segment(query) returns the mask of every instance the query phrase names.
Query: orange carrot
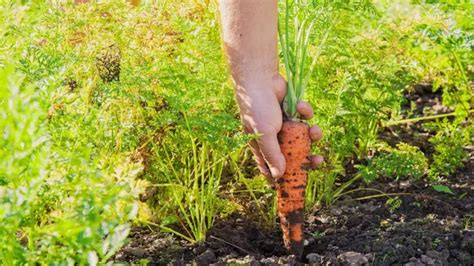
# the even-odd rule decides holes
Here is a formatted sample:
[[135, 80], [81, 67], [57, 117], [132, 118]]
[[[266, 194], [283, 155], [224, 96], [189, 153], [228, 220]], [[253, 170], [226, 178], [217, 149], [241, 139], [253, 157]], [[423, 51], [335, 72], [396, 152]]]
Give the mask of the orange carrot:
[[283, 234], [283, 238], [286, 249], [291, 253], [301, 258], [303, 251], [303, 243], [304, 239], [303, 234], [305, 190], [307, 183], [307, 170], [310, 163], [309, 156], [311, 141], [309, 134], [309, 127], [306, 123], [293, 121], [284, 121], [282, 128], [278, 135], [281, 150], [286, 160], [286, 169], [284, 175], [276, 181], [277, 201], [277, 205], [278, 213]]

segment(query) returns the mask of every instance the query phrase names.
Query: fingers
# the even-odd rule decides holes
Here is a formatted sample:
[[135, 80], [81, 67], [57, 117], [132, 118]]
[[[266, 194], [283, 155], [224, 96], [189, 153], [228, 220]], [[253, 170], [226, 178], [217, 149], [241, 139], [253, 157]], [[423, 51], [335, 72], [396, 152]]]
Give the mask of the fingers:
[[286, 165], [285, 158], [281, 152], [279, 144], [277, 138], [276, 132], [265, 132], [257, 141], [258, 145], [265, 161], [270, 171], [271, 175], [273, 179], [277, 179], [283, 176]]
[[[322, 134], [322, 130], [319, 126], [315, 125], [309, 129], [309, 134], [312, 141], [313, 142], [319, 141], [322, 137], [323, 133]], [[323, 163], [324, 159], [324, 157], [319, 155], [311, 155], [309, 158], [311, 167], [312, 169], [316, 169], [318, 167]]]
[[274, 88], [274, 92], [280, 104], [282, 102], [286, 94], [287, 88], [287, 84], [285, 79], [279, 74], [273, 78]]
[[[257, 141], [253, 140], [250, 142], [250, 146], [255, 158], [256, 163], [259, 170], [263, 175], [267, 177], [270, 184], [273, 184], [277, 178], [283, 176], [286, 163], [278, 145], [276, 150], [275, 146], [266, 147], [268, 146], [261, 143], [270, 143], [273, 141], [269, 138], [266, 139], [262, 140], [257, 143]], [[315, 169], [319, 167], [324, 161], [324, 157], [320, 155], [312, 155], [309, 157], [310, 163], [310, 168]], [[310, 135], [313, 141], [316, 141], [320, 139], [322, 135], [321, 129], [317, 126], [313, 126], [310, 130]], [[262, 147], [265, 151], [266, 157], [262, 152]]]
[[322, 156], [318, 155], [313, 155], [309, 157], [310, 161], [310, 164], [312, 169], [316, 169], [318, 167], [324, 162], [324, 158]]
[[322, 138], [323, 133], [321, 128], [319, 126], [315, 125], [309, 129], [309, 133], [310, 137], [313, 142], [318, 141]]
[[253, 154], [254, 154], [256, 163], [257, 163], [257, 166], [260, 172], [267, 177], [271, 177], [270, 171], [269, 170], [264, 159], [262, 154], [261, 153], [257, 143], [255, 140], [251, 140], [249, 144]]
[[307, 120], [311, 119], [314, 115], [311, 105], [307, 102], [303, 101], [299, 101], [296, 107], [297, 111], [301, 116], [303, 119]]
[[[300, 101], [297, 105], [297, 109], [298, 113], [302, 116], [302, 118], [307, 120], [312, 118], [314, 115], [311, 105], [307, 102], [303, 101]], [[319, 141], [322, 137], [322, 130], [319, 126], [315, 125], [310, 128], [310, 137], [314, 143], [314, 141]]]

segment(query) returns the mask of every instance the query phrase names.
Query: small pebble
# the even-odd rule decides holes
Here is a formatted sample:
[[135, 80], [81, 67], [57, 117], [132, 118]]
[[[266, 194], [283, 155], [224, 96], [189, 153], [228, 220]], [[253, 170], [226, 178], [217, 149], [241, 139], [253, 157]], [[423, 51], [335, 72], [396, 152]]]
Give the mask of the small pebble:
[[321, 265], [321, 260], [322, 262], [323, 257], [316, 253], [309, 253], [306, 257], [306, 258], [310, 264], [316, 266]]
[[341, 254], [337, 256], [338, 261], [339, 261], [344, 264], [353, 266], [360, 265], [369, 265], [369, 260], [363, 254], [356, 252], [350, 251]]

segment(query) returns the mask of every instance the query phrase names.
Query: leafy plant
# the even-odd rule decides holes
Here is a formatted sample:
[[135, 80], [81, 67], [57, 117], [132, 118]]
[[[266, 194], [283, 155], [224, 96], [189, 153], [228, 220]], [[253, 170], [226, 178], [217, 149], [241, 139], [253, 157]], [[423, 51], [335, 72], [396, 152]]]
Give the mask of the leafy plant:
[[392, 43], [392, 31], [378, 31], [380, 25], [372, 25], [370, 21], [383, 20], [383, 12], [379, 12], [370, 2], [358, 3], [345, 3], [326, 2], [310, 5], [305, 10], [314, 20], [314, 30], [312, 42], [318, 44], [320, 40], [326, 38], [324, 49], [321, 50], [306, 91], [307, 98], [314, 108], [315, 116], [313, 122], [323, 128], [324, 137], [315, 152], [324, 154], [326, 165], [323, 169], [310, 174], [307, 192], [307, 202], [317, 204], [324, 203], [329, 204], [346, 188], [358, 178], [355, 177], [337, 188], [335, 184], [345, 175], [345, 164], [355, 156], [359, 159], [364, 159], [377, 142], [380, 121], [387, 118], [391, 111], [396, 111], [399, 107], [404, 85], [412, 79], [411, 75], [407, 72], [402, 58], [394, 56], [391, 49], [399, 43]]
[[320, 240], [324, 238], [325, 236], [325, 232], [322, 232], [316, 231], [314, 232], [313, 232], [311, 236], [316, 240]]
[[359, 166], [359, 173], [365, 182], [369, 183], [380, 177], [384, 177], [392, 179], [410, 178], [418, 180], [424, 176], [428, 167], [428, 163], [426, 158], [422, 152], [417, 148], [404, 143], [397, 144], [397, 149], [389, 149], [388, 151], [376, 156], [370, 160], [367, 166]]
[[387, 206], [390, 212], [392, 213], [399, 208], [400, 208], [401, 204], [402, 204], [402, 200], [398, 197], [391, 197], [386, 201], [385, 206]]
[[[29, 264], [105, 264], [124, 243], [134, 217], [141, 215], [136, 222], [150, 224], [156, 220], [163, 231], [176, 233], [193, 242], [203, 237], [216, 218], [242, 208], [238, 200], [249, 200], [260, 206], [257, 217], [272, 225], [276, 214], [274, 195], [262, 178], [250, 179], [258, 174], [244, 145], [249, 137], [241, 134], [238, 116], [221, 51], [215, 3], [211, 1], [142, 1], [140, 8], [132, 8], [123, 1], [92, 1], [83, 5], [75, 5], [70, 1], [3, 1], [0, 7], [0, 195], [0, 262], [6, 265]], [[321, 169], [310, 173], [306, 194], [307, 207], [333, 204], [356, 181], [363, 176], [368, 181], [384, 176], [417, 178], [427, 167], [419, 150], [408, 147], [384, 150], [352, 177], [347, 176], [345, 165], [359, 161], [366, 161], [380, 143], [380, 126], [399, 121], [404, 92], [418, 82], [433, 84], [434, 91], [442, 91], [444, 104], [454, 112], [444, 121], [424, 124], [435, 136], [430, 140], [435, 150], [428, 173], [435, 180], [447, 178], [461, 167], [467, 157], [464, 148], [472, 143], [472, 128], [469, 115], [472, 110], [472, 5], [468, 3], [413, 3], [394, 1], [371, 2], [288, 0], [299, 11], [291, 15], [312, 30], [294, 31], [290, 25], [291, 42], [281, 44], [297, 55], [286, 59], [297, 66], [288, 70], [293, 86], [305, 85], [304, 96], [314, 106], [315, 118], [309, 123], [321, 125], [325, 136], [313, 152], [324, 155], [326, 161]], [[120, 80], [110, 83], [102, 83], [94, 62], [98, 51], [108, 43], [114, 43], [121, 51]], [[158, 193], [144, 204], [135, 202], [146, 186], [158, 187]], [[317, 59], [313, 62], [298, 56], [305, 50]], [[301, 89], [290, 103], [293, 116], [295, 99], [302, 94]], [[473, 217], [467, 217], [463, 226], [469, 227]], [[298, 46], [290, 44], [297, 38], [302, 41]], [[419, 122], [425, 119], [416, 117], [409, 121]], [[168, 195], [173, 199], [171, 205], [165, 200]], [[430, 120], [444, 118], [445, 113]]]
[[464, 217], [463, 222], [463, 229], [466, 230], [472, 227], [474, 218], [474, 215], [468, 214]]
[[[165, 158], [159, 161], [158, 166], [161, 175], [165, 182], [155, 185], [164, 189], [163, 195], [166, 199], [167, 210], [177, 218], [170, 223], [169, 219], [162, 224], [162, 228], [166, 231], [174, 233], [192, 242], [205, 241], [207, 231], [211, 228], [216, 218], [220, 216], [224, 216], [233, 212], [236, 208], [231, 203], [219, 197], [222, 176], [224, 167], [228, 161], [229, 155], [219, 153], [219, 151], [211, 148], [212, 146], [205, 142], [200, 142], [193, 135], [189, 124], [187, 124], [187, 130], [175, 135], [160, 147], [155, 147], [160, 157]], [[179, 154], [173, 153], [173, 149], [189, 152], [187, 156]], [[170, 224], [178, 222], [181, 232], [172, 228]], [[181, 143], [178, 147], [175, 143]]]
[[[288, 90], [284, 100], [283, 109], [285, 114], [288, 119], [294, 119], [298, 116], [296, 108], [298, 102], [302, 100], [306, 88], [314, 67], [326, 41], [330, 29], [327, 29], [325, 36], [320, 41], [316, 49], [310, 57], [309, 44], [312, 31], [314, 25], [310, 18], [299, 19], [298, 9], [302, 9], [305, 1], [295, 1], [291, 3], [287, 0], [285, 6], [285, 13], [283, 26], [279, 25], [278, 31], [286, 74]], [[292, 32], [290, 28], [290, 10], [298, 10], [294, 14], [294, 25], [292, 25], [294, 39], [289, 37]]]
[[[390, 120], [398, 120], [404, 92], [418, 82], [433, 82], [436, 89], [443, 87], [443, 102], [449, 106], [457, 106], [455, 120], [464, 121], [471, 105], [468, 88], [465, 81], [471, 79], [468, 68], [469, 58], [473, 55], [469, 51], [470, 34], [465, 19], [467, 14], [472, 11], [472, 6], [465, 8], [464, 4], [453, 4], [448, 9], [446, 3], [435, 4], [398, 2], [389, 2], [379, 3], [375, 6], [362, 2], [358, 5], [347, 3], [339, 4], [332, 2], [318, 2], [306, 7], [306, 11], [314, 14], [314, 36], [316, 40], [322, 36], [321, 29], [331, 28], [325, 48], [319, 58], [306, 90], [307, 99], [315, 108], [314, 122], [323, 128], [324, 137], [318, 150], [324, 154], [327, 165], [321, 173], [310, 174], [310, 186], [324, 186], [310, 189], [319, 193], [308, 193], [309, 202], [322, 202], [320, 197], [330, 199], [335, 191], [335, 184], [341, 177], [346, 175], [344, 167], [347, 163], [355, 160], [366, 160], [379, 144], [380, 125]], [[374, 180], [379, 174], [372, 168], [362, 168], [358, 170], [368, 180]], [[436, 29], [436, 35], [446, 35], [434, 43], [426, 38], [429, 33], [428, 29]]]
[[[106, 130], [113, 128], [103, 121], [99, 124], [96, 114], [86, 107], [76, 108], [80, 98], [64, 86], [64, 76], [67, 65], [68, 53], [60, 53], [55, 46], [49, 45], [60, 27], [45, 32], [39, 44], [32, 24], [40, 26], [48, 20], [41, 14], [49, 13], [48, 19], [56, 19], [62, 12], [55, 13], [55, 9], [48, 11], [46, 5], [32, 4], [27, 8], [16, 2], [0, 6], [0, 16], [9, 22], [1, 25], [2, 45], [0, 52], [3, 61], [0, 70], [0, 114], [2, 118], [0, 122], [0, 152], [2, 159], [0, 166], [1, 183], [0, 188], [0, 224], [0, 241], [7, 244], [0, 247], [0, 261], [8, 265], [25, 264], [73, 263], [94, 265], [107, 262], [124, 243], [130, 228], [129, 222], [137, 214], [137, 207], [134, 201], [141, 190], [134, 181], [143, 168], [130, 160], [127, 154], [120, 151], [110, 152], [110, 146], [106, 146]], [[98, 146], [91, 145], [89, 138], [93, 139]], [[5, 19], [10, 15], [14, 16], [11, 20]]]
[[[17, 233], [27, 221], [30, 214], [34, 209], [33, 204], [45, 175], [39, 174], [47, 167], [45, 158], [48, 150], [45, 141], [45, 128], [41, 123], [43, 109], [32, 111], [40, 106], [34, 103], [38, 98], [38, 94], [30, 87], [23, 87], [21, 76], [15, 74], [13, 66], [9, 65], [0, 70], [0, 114], [3, 118], [0, 123], [0, 131], [3, 135], [0, 139], [0, 154], [3, 159], [0, 164], [0, 176], [2, 176], [2, 183], [0, 187], [0, 221], [2, 225], [0, 229], [0, 240], [3, 244], [0, 248], [0, 261], [12, 265], [25, 262], [27, 258], [20, 241], [17, 237]], [[21, 185], [30, 182], [34, 183], [26, 188]], [[32, 103], [24, 106], [23, 102]]]
[[435, 152], [433, 156], [433, 161], [430, 166], [428, 174], [432, 180], [438, 180], [443, 177], [446, 177], [452, 174], [459, 168], [463, 166], [463, 162], [467, 157], [466, 152], [463, 147], [473, 142], [472, 141], [472, 126], [464, 128], [458, 127], [456, 123], [450, 123], [445, 120], [444, 122], [432, 125], [439, 130], [434, 137], [430, 138], [429, 140], [434, 146]]

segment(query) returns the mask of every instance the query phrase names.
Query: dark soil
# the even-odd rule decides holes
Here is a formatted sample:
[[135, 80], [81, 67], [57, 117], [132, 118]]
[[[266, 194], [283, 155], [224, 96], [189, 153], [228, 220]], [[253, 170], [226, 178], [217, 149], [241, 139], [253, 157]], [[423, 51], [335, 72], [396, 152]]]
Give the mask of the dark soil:
[[[387, 199], [383, 198], [361, 201], [355, 200], [355, 196], [345, 198], [329, 208], [308, 215], [306, 222], [306, 244], [303, 262], [320, 263], [324, 265], [362, 265], [366, 264], [387, 265], [413, 263], [409, 265], [474, 265], [474, 232], [471, 227], [474, 216], [474, 196], [472, 190], [472, 183], [463, 188], [452, 188], [456, 196], [441, 194], [424, 185], [413, 184], [408, 181], [379, 184], [379, 189], [389, 192], [408, 192], [414, 195], [400, 196], [401, 206], [391, 212], [385, 204]], [[277, 227], [273, 230], [261, 228], [255, 223], [238, 214], [234, 214], [227, 219], [218, 221], [207, 237], [207, 241], [199, 245], [188, 246], [183, 242], [179, 242], [169, 236], [143, 228], [136, 228], [130, 236], [130, 243], [123, 248], [116, 257], [117, 261], [139, 262], [140, 259], [147, 259], [151, 264], [159, 265], [172, 262], [179, 265], [194, 261], [201, 265], [207, 265], [213, 263], [259, 263], [267, 265], [297, 263], [294, 257], [286, 256], [282, 247], [281, 232]], [[474, 175], [474, 164], [472, 160], [458, 175]], [[458, 199], [463, 193], [467, 193], [462, 199]]]
[[[471, 220], [474, 214], [474, 196], [472, 190], [472, 183], [466, 187], [455, 189], [456, 196], [441, 195], [430, 187], [420, 184], [414, 184], [408, 181], [402, 181], [383, 184], [378, 184], [378, 189], [388, 192], [400, 192], [411, 193], [399, 197], [402, 201], [400, 207], [392, 211], [385, 205], [386, 199], [374, 199], [361, 202], [349, 197], [337, 203], [329, 209], [322, 210], [315, 214], [308, 226], [308, 231], [317, 237], [307, 247], [308, 252], [312, 252], [323, 255], [324, 261], [332, 261], [335, 265], [339, 255], [345, 252], [354, 251], [363, 254], [369, 262], [378, 265], [406, 264], [411, 262], [415, 265], [470, 265], [474, 264], [473, 250], [470, 242], [473, 234]], [[472, 161], [459, 175], [468, 174], [472, 176], [474, 169]], [[457, 197], [466, 193], [460, 201]]]
[[[152, 265], [172, 264], [181, 265], [194, 262], [200, 265], [218, 264], [271, 265], [299, 265], [304, 263], [315, 265], [474, 265], [474, 230], [472, 226], [474, 218], [474, 150], [471, 148], [466, 166], [444, 182], [456, 195], [435, 192], [429, 184], [409, 180], [389, 181], [381, 181], [369, 187], [388, 193], [400, 193], [391, 197], [399, 200], [399, 206], [387, 204], [387, 197], [360, 198], [375, 194], [366, 190], [361, 190], [344, 197], [331, 206], [306, 215], [305, 228], [305, 251], [301, 261], [292, 256], [285, 255], [281, 238], [281, 232], [276, 223], [273, 229], [266, 229], [256, 223], [250, 216], [236, 213], [224, 220], [218, 220], [215, 225], [208, 233], [206, 242], [196, 245], [189, 245], [170, 236], [147, 228], [135, 228], [129, 238], [129, 242], [115, 257], [116, 262], [138, 263], [141, 259], [145, 259]], [[381, 138], [393, 146], [401, 141], [419, 147], [429, 158], [433, 150], [427, 140], [432, 135], [417, 124], [389, 128], [382, 132]], [[409, 110], [415, 116], [424, 114], [429, 110], [422, 106], [428, 106], [431, 110], [438, 108], [435, 113], [450, 111], [439, 108], [441, 93], [431, 93], [431, 88], [419, 85], [407, 98], [415, 103]], [[366, 188], [366, 184], [360, 183], [354, 188]]]

